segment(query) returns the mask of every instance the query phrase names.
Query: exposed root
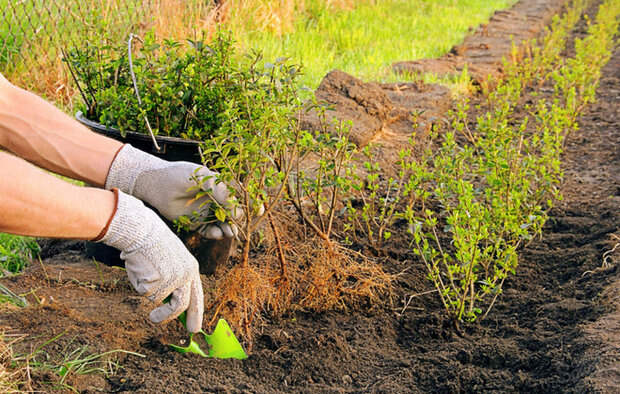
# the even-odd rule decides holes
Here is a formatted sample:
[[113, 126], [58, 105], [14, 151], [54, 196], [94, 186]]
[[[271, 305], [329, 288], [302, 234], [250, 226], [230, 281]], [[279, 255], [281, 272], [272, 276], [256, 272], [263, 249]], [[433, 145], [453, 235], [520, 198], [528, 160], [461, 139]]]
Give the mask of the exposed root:
[[295, 223], [277, 222], [274, 217], [266, 231], [263, 243], [264, 251], [251, 258], [247, 267], [235, 266], [217, 283], [216, 298], [211, 306], [212, 315], [211, 326], [221, 317], [226, 318], [236, 332], [245, 339], [250, 351], [256, 329], [263, 323], [265, 317], [277, 317], [296, 311], [320, 312], [330, 310], [343, 310], [351, 307], [380, 305], [391, 299], [393, 275], [386, 273], [378, 263], [356, 252], [351, 251], [333, 242], [326, 242], [320, 238], [307, 239], [299, 228], [295, 228]]
[[[612, 267], [616, 261], [616, 259], [620, 259], [620, 242], [618, 242], [609, 250], [604, 253], [602, 257], [603, 259], [602, 267], [605, 269]], [[620, 236], [613, 234], [612, 236], [616, 241], [620, 241]]]
[[262, 319], [261, 313], [267, 305], [272, 304], [275, 293], [270, 280], [261, 272], [249, 265], [245, 266], [238, 265], [230, 270], [217, 285], [216, 298], [212, 306], [213, 316], [209, 324], [212, 327], [220, 316], [226, 318], [235, 331], [248, 340], [248, 350], [251, 350], [251, 340], [253, 332], [253, 328], [261, 323]]
[[304, 268], [299, 286], [299, 299], [297, 306], [305, 310], [310, 310], [319, 312], [334, 309], [345, 309], [349, 306], [364, 304], [371, 305], [381, 303], [385, 296], [390, 296], [393, 276], [387, 273], [375, 261], [355, 255], [346, 248], [334, 247], [323, 242], [317, 242], [306, 245], [305, 257]]
[[611, 234], [612, 241], [610, 242], [614, 245], [610, 249], [603, 253], [602, 258], [602, 262], [601, 266], [593, 270], [590, 270], [583, 272], [582, 277], [592, 274], [597, 272], [604, 271], [611, 268], [620, 261], [620, 242], [613, 244], [616, 241], [620, 241], [620, 236], [615, 234]]

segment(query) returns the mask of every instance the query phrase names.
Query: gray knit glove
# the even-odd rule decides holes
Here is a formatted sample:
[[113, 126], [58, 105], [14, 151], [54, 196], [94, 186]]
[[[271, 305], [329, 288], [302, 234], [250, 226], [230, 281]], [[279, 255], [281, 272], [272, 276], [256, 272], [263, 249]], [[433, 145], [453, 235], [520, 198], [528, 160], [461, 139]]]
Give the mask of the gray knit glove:
[[117, 196], [117, 206], [114, 214], [99, 241], [120, 250], [130, 282], [137, 292], [158, 305], [171, 294], [170, 302], [153, 309], [150, 314], [150, 320], [155, 323], [165, 322], [175, 318], [187, 309], [187, 327], [190, 332], [196, 332], [201, 329], [204, 309], [204, 301], [198, 263], [185, 247], [181, 241], [156, 214], [137, 199], [114, 189]]
[[[220, 205], [226, 208], [230, 207], [228, 188], [224, 183], [216, 183], [216, 173], [203, 166], [188, 162], [169, 162], [134, 148], [127, 143], [121, 148], [111, 165], [105, 184], [105, 189], [117, 188], [146, 202], [159, 211], [163, 216], [172, 221], [183, 215], [192, 216], [195, 211], [202, 217], [209, 216], [208, 204], [200, 208], [205, 199], [189, 202], [196, 196], [197, 190], [189, 190], [197, 185], [196, 179], [203, 179], [202, 187], [204, 191], [209, 191], [212, 198]], [[237, 229], [225, 222], [218, 222], [207, 226], [200, 231], [206, 238], [215, 239], [230, 238], [236, 235]], [[235, 208], [236, 218], [241, 218], [243, 214], [240, 208]]]

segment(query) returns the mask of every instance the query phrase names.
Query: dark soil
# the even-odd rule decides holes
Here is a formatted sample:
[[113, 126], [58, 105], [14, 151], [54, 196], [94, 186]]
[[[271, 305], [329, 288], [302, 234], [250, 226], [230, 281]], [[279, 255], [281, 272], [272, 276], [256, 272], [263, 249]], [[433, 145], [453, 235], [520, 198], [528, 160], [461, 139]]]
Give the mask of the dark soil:
[[[98, 265], [86, 259], [79, 244], [70, 244], [69, 250], [56, 242], [46, 249], [44, 264], [34, 263], [24, 274], [0, 281], [17, 293], [28, 292], [29, 308], [6, 310], [0, 317], [0, 325], [15, 333], [30, 334], [14, 347], [24, 354], [58, 334], [65, 334], [44, 348], [53, 361], [80, 345], [88, 345], [91, 352], [122, 349], [140, 352], [147, 357], [118, 356], [123, 367], [110, 377], [94, 374], [68, 378], [67, 383], [84, 392], [285, 392], [417, 392], [421, 393], [492, 392], [620, 392], [620, 253], [610, 256], [608, 268], [602, 268], [603, 254], [620, 241], [612, 237], [620, 232], [620, 52], [618, 49], [604, 70], [597, 101], [580, 120], [580, 130], [569, 137], [564, 157], [565, 177], [563, 188], [564, 200], [555, 205], [541, 239], [522, 251], [517, 274], [506, 282], [505, 291], [485, 321], [466, 327], [460, 336], [445, 318], [437, 297], [425, 277], [425, 270], [403, 243], [393, 242], [380, 259], [394, 273], [410, 268], [397, 279], [395, 298], [381, 307], [317, 314], [295, 314], [268, 323], [257, 336], [252, 355], [246, 361], [205, 359], [174, 353], [165, 345], [180, 333], [178, 322], [158, 327], [147, 322], [149, 305], [131, 289], [122, 270]], [[33, 369], [35, 389], [53, 391], [54, 375]], [[204, 278], [205, 289], [212, 288], [214, 278]], [[583, 34], [583, 22], [576, 34]]]

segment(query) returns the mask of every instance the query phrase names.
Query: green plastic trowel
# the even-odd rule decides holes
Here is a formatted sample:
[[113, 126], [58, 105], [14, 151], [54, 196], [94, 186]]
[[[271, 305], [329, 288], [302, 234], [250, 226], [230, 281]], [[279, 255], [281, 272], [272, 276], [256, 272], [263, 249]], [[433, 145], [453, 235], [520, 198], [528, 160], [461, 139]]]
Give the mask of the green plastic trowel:
[[[190, 334], [190, 342], [187, 347], [183, 347], [171, 344], [169, 346], [176, 351], [182, 353], [193, 353], [204, 357], [225, 359], [232, 358], [241, 360], [249, 358], [233, 333], [228, 323], [223, 319], [219, 319], [215, 329], [211, 335], [209, 335], [201, 329], [198, 333], [203, 335], [210, 348], [207, 355], [193, 338], [194, 334]], [[184, 312], [178, 318], [186, 327], [186, 317]]]

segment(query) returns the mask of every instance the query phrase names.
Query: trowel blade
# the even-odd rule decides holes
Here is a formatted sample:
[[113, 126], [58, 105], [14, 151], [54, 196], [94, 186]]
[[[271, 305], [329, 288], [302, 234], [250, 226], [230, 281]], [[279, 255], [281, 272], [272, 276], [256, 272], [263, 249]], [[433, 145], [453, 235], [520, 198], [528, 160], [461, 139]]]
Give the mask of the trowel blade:
[[210, 346], [209, 357], [220, 358], [222, 359], [233, 358], [241, 360], [249, 358], [248, 357], [229, 325], [224, 319], [220, 319], [217, 324], [215, 329], [211, 335], [205, 335], [205, 339]]

